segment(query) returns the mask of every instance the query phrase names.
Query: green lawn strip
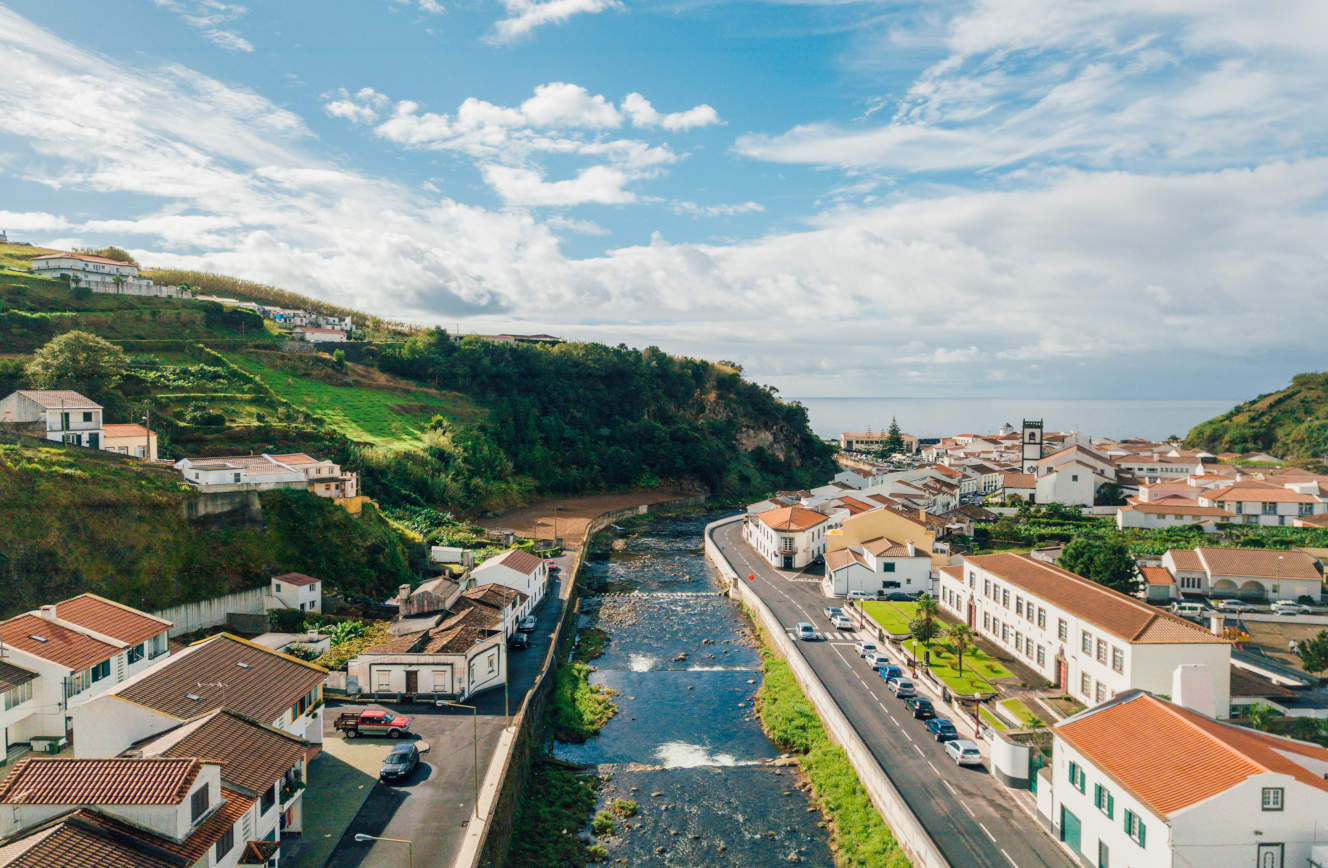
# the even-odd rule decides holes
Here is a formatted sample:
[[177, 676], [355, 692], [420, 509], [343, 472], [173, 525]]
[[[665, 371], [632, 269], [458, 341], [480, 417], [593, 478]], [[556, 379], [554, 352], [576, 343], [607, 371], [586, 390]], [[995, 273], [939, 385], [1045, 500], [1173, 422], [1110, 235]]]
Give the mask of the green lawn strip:
[[573, 770], [554, 765], [537, 763], [533, 768], [523, 796], [519, 800], [513, 828], [520, 830], [512, 839], [504, 865], [510, 868], [561, 868], [568, 865], [580, 867], [586, 863], [586, 847], [576, 835], [592, 812], [597, 800], [598, 778], [579, 775]]
[[1034, 728], [1035, 724], [1041, 720], [1027, 705], [1017, 698], [1000, 701], [1000, 706], [1017, 720], [1022, 728]]
[[616, 694], [612, 689], [590, 683], [589, 678], [594, 669], [589, 664], [573, 661], [561, 665], [555, 673], [553, 690], [549, 700], [547, 716], [555, 738], [562, 742], [580, 743], [595, 735], [618, 711], [611, 697]]
[[757, 708], [768, 736], [780, 748], [797, 755], [803, 772], [811, 784], [813, 794], [829, 821], [838, 866], [871, 866], [877, 868], [908, 868], [908, 858], [875, 808], [843, 749], [831, 742], [811, 703], [802, 692], [787, 663], [770, 651], [763, 631], [761, 635], [764, 678], [757, 699]]
[[[983, 653], [973, 649], [964, 655], [962, 674], [955, 669], [955, 657], [933, 641], [930, 654], [930, 669], [933, 674], [947, 685], [951, 691], [963, 694], [986, 693], [994, 692], [993, 686], [978, 673], [981, 663], [979, 656]], [[908, 640], [902, 644], [906, 650], [919, 660], [923, 659], [923, 647], [914, 640]]]
[[885, 601], [864, 601], [862, 605], [865, 614], [879, 625], [885, 632], [896, 635], [909, 633], [909, 622], [916, 616], [916, 603]]
[[352, 440], [383, 446], [411, 447], [423, 445], [422, 435], [434, 415], [468, 418], [474, 415], [473, 409], [426, 390], [409, 390], [397, 391], [356, 386], [332, 385], [271, 367], [250, 357], [228, 353], [227, 357], [239, 368], [257, 377], [278, 395], [304, 410], [321, 417]]
[[994, 729], [1000, 731], [1004, 731], [1009, 728], [1008, 724], [995, 714], [990, 711], [985, 704], [978, 706], [978, 713], [980, 718]]

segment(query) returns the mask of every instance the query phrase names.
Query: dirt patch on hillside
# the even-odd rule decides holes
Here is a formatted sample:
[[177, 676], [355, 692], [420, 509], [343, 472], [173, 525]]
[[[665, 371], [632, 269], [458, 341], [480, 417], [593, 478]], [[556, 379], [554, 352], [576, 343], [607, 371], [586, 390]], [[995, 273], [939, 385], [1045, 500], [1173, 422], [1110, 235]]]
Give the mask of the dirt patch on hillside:
[[673, 489], [643, 489], [624, 492], [589, 495], [542, 501], [494, 517], [479, 519], [477, 523], [488, 529], [514, 532], [520, 536], [549, 539], [554, 536], [555, 524], [558, 537], [567, 540], [581, 538], [591, 521], [598, 516], [644, 504], [652, 505], [695, 495], [696, 492]]

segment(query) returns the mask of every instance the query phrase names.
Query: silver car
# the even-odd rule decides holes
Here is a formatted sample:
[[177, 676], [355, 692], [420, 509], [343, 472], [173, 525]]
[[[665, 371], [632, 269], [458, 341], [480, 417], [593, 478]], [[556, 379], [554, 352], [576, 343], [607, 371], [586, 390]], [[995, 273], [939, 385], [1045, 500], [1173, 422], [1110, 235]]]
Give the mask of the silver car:
[[947, 754], [959, 765], [981, 765], [983, 761], [978, 746], [971, 740], [959, 738], [945, 742], [944, 748]]
[[816, 632], [812, 624], [805, 622], [799, 622], [796, 626], [795, 630], [798, 639], [802, 641], [812, 641], [816, 639]]

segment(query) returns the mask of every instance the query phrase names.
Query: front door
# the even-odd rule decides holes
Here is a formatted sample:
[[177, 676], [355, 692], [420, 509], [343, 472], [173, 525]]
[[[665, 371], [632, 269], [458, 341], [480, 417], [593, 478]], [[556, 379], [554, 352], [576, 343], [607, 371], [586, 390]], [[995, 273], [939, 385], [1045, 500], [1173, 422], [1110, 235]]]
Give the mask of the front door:
[[1079, 819], [1062, 804], [1061, 811], [1061, 830], [1060, 834], [1061, 840], [1068, 844], [1076, 853], [1080, 852], [1081, 840], [1081, 825]]
[[1284, 843], [1260, 843], [1258, 847], [1257, 860], [1257, 868], [1283, 868]]
[[976, 622], [976, 608], [972, 601], [969, 601], [967, 608], [967, 624], [970, 629], [974, 629]]
[[793, 569], [793, 557], [790, 555], [784, 555], [783, 558], [783, 569]]
[[405, 673], [405, 693], [410, 696], [418, 692], [418, 671], [414, 670], [407, 670]]

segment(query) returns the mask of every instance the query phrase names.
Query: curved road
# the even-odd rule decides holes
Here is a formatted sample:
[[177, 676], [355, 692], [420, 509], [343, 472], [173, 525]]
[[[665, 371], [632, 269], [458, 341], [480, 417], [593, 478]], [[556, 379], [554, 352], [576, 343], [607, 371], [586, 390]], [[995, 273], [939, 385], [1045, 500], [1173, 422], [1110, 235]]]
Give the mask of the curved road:
[[821, 610], [837, 602], [822, 595], [819, 582], [789, 580], [788, 574], [775, 570], [742, 540], [740, 521], [714, 529], [713, 539], [739, 575], [756, 575], [750, 585], [787, 628], [802, 620], [812, 623], [827, 641], [800, 643], [803, 655], [951, 865], [960, 868], [1066, 868], [1075, 864], [1064, 849], [1022, 810], [983, 767], [958, 767], [929, 735], [921, 721], [915, 721], [874, 672], [856, 656], [850, 640], [833, 631]]

